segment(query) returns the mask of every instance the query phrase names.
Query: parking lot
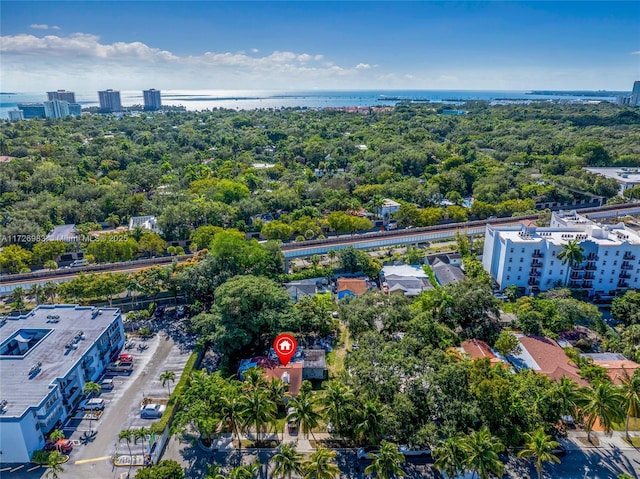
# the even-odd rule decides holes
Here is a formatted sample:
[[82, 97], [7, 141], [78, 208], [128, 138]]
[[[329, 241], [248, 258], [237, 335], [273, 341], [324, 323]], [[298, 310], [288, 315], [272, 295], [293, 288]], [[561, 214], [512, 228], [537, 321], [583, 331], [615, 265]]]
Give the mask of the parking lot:
[[[119, 442], [118, 435], [121, 430], [151, 426], [155, 419], [140, 419], [140, 403], [145, 397], [158, 398], [168, 398], [168, 391], [159, 378], [164, 371], [173, 371], [175, 375], [175, 383], [168, 382], [172, 391], [180, 378], [191, 351], [182, 344], [176, 343], [170, 335], [162, 330], [148, 340], [129, 339], [133, 346], [121, 352], [133, 355], [135, 368], [129, 373], [109, 373], [104, 377], [113, 379], [113, 390], [103, 390], [98, 396], [106, 401], [104, 410], [96, 420], [90, 420], [80, 412], [65, 424], [64, 430], [67, 437], [73, 441], [74, 448], [70, 455], [70, 460], [65, 464], [61, 479], [118, 478], [126, 469], [114, 467], [111, 459], [115, 453], [122, 455], [130, 453], [125, 441]], [[28, 466], [7, 475], [12, 478], [28, 478], [43, 477], [45, 469], [28, 470]], [[142, 453], [142, 441], [137, 444], [131, 443], [131, 453]], [[144, 446], [148, 446], [147, 439]]]

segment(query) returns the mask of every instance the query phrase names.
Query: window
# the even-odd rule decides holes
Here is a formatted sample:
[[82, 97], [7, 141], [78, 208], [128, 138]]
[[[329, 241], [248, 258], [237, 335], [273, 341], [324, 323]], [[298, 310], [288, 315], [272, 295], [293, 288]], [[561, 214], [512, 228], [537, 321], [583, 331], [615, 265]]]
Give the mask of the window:
[[616, 250], [615, 256], [619, 256], [620, 251], [618, 250]]
[[523, 254], [525, 252], [525, 248], [522, 248], [521, 251]]
[[604, 270], [601, 270], [600, 273], [602, 275], [604, 275]]
[[615, 269], [612, 269], [611, 274], [614, 275], [615, 273]]
[[606, 250], [605, 249], [604, 256], [608, 256], [608, 252], [610, 251]]
[[520, 266], [518, 271], [522, 271], [522, 266], [521, 268]]
[[553, 271], [551, 269], [549, 272], [549, 275], [553, 275]]
[[552, 256], [556, 257], [554, 256], [556, 256], [556, 252], [554, 251], [552, 251]]
[[511, 267], [509, 266], [507, 269], [507, 271], [511, 272], [509, 271], [511, 271]]
[[563, 273], [563, 269], [560, 270], [560, 275], [564, 274]]
[[598, 281], [598, 283], [600, 283], [601, 285], [602, 281], [602, 279], [601, 277]]
[[606, 261], [603, 261], [602, 264], [604, 266], [606, 266]]
[[614, 261], [613, 264], [613, 266], [616, 266], [617, 265], [617, 261]]
[[554, 260], [550, 261], [550, 266], [553, 266], [554, 265], [554, 261], [552, 261]]
[[513, 258], [510, 257], [509, 259], [509, 263], [511, 263]]
[[610, 284], [613, 283], [613, 278], [610, 278], [609, 282]]
[[521, 257], [520, 260], [521, 264], [522, 262], [523, 264], [524, 258]]
[[519, 276], [518, 275], [517, 280], [520, 280], [521, 278], [521, 276]]
[[514, 248], [510, 248], [510, 253], [514, 253]]
[[510, 276], [507, 276], [506, 279], [508, 282], [510, 280]]

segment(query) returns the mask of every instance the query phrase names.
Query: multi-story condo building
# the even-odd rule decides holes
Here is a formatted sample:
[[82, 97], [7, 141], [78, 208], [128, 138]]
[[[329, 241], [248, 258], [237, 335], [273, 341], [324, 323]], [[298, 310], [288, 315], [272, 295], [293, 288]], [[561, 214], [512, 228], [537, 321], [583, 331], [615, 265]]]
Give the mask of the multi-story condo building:
[[44, 105], [41, 103], [21, 103], [17, 105], [18, 109], [23, 112], [24, 119], [41, 118], [46, 118]]
[[0, 443], [2, 447], [2, 463], [27, 463], [34, 452], [45, 445], [45, 436], [68, 418], [81, 399], [85, 382], [97, 381], [109, 362], [122, 348], [125, 336], [120, 310], [115, 308], [98, 309], [73, 305], [56, 305], [52, 306], [41, 306], [21, 316], [3, 318], [0, 322]]
[[[566, 286], [583, 291], [590, 297], [612, 297], [630, 288], [640, 288], [640, 235], [623, 224], [611, 225], [598, 224], [573, 211], [569, 213], [553, 213], [550, 227], [520, 226], [486, 226], [483, 265], [501, 289], [511, 285], [517, 286], [525, 294], [535, 293], [559, 286]], [[567, 260], [558, 258], [570, 242], [577, 242], [581, 249], [583, 261], [573, 265]]]
[[12, 121], [17, 121], [24, 120], [24, 114], [22, 110], [21, 110], [15, 109], [17, 110], [9, 110], [8, 112], [9, 120]]
[[631, 105], [636, 106], [640, 106], [640, 81], [635, 81], [633, 87], [631, 97]]
[[111, 89], [106, 89], [108, 90], [98, 92], [99, 96], [100, 110], [103, 112], [118, 112], [122, 111], [120, 95], [120, 91], [115, 91]]
[[61, 100], [50, 100], [43, 103], [45, 111], [45, 118], [62, 118], [70, 115], [69, 106], [69, 102]]
[[162, 108], [161, 99], [161, 91], [154, 89], [148, 90], [143, 90], [144, 107], [145, 110], [158, 110]]
[[47, 92], [48, 101], [57, 100], [65, 101], [71, 104], [75, 104], [76, 102], [75, 97], [75, 93], [70, 91], [62, 90], [59, 90], [51, 92]]

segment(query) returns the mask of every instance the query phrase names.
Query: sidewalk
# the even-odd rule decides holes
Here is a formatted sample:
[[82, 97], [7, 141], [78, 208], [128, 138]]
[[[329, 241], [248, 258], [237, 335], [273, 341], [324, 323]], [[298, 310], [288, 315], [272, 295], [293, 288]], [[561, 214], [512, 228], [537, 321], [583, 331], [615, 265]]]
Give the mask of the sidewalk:
[[[592, 439], [597, 438], [600, 445], [591, 445], [578, 439], [587, 437], [587, 432], [583, 430], [572, 431], [568, 431], [567, 438], [564, 442], [568, 450], [588, 450], [596, 448], [626, 450], [639, 450], [625, 441], [626, 433], [623, 431], [614, 431], [610, 434], [594, 430], [591, 434]], [[630, 432], [630, 437], [638, 437], [637, 431]]]

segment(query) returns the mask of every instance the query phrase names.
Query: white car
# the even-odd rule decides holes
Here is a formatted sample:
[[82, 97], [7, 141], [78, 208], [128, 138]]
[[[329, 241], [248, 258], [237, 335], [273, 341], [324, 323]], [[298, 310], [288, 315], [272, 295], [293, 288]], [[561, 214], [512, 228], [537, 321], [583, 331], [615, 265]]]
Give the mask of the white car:
[[87, 411], [93, 411], [104, 410], [105, 404], [104, 399], [98, 398], [92, 398], [82, 401], [79, 406], [79, 409]]
[[414, 447], [406, 445], [401, 445], [397, 448], [399, 452], [406, 456], [431, 456], [431, 450], [429, 449], [414, 448]]
[[357, 458], [361, 460], [371, 460], [370, 454], [373, 455], [378, 455], [380, 452], [379, 448], [375, 446], [365, 446], [367, 447], [362, 447], [357, 450]]
[[166, 409], [166, 405], [164, 405], [153, 403], [149, 403], [141, 407], [140, 412], [140, 417], [147, 419], [153, 419], [160, 418]]

